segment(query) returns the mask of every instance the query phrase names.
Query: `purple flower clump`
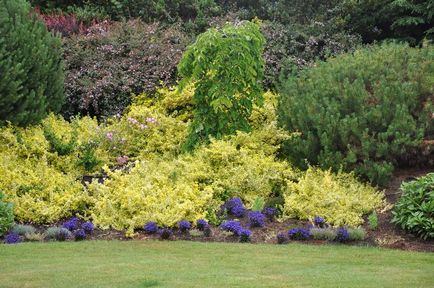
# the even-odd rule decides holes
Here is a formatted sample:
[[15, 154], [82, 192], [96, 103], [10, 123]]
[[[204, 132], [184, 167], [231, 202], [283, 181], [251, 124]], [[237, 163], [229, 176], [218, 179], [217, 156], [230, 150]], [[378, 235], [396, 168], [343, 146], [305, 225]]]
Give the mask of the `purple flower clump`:
[[288, 231], [288, 235], [289, 239], [296, 240], [306, 240], [310, 237], [310, 233], [309, 229], [303, 228], [293, 228]]
[[173, 234], [173, 233], [172, 229], [168, 228], [163, 228], [158, 231], [159, 235], [160, 233], [160, 238], [163, 240], [169, 240]]
[[287, 243], [288, 240], [285, 234], [286, 233], [278, 233], [277, 236], [277, 243], [279, 244], [283, 244]]
[[208, 225], [208, 222], [207, 221], [203, 219], [199, 219], [198, 221], [197, 219], [196, 225], [198, 230], [203, 231], [204, 231], [205, 227], [209, 226]]
[[74, 237], [76, 241], [80, 241], [85, 239], [86, 237], [86, 233], [84, 229], [80, 229], [78, 230], [74, 233]]
[[234, 220], [230, 220], [221, 224], [220, 227], [221, 229], [226, 231], [231, 232], [235, 235], [238, 236], [240, 235], [242, 229], [243, 229], [240, 223], [240, 222]]
[[240, 232], [240, 242], [249, 242], [251, 239], [252, 232], [250, 230], [246, 229], [242, 229]]
[[277, 209], [272, 207], [268, 207], [263, 210], [263, 214], [270, 220], [273, 220], [274, 218], [277, 214]]
[[70, 219], [63, 224], [63, 228], [65, 228], [69, 230], [69, 231], [73, 231], [77, 229], [78, 227], [78, 218], [74, 217]]
[[258, 211], [252, 211], [251, 213], [250, 211], [248, 215], [250, 223], [250, 227], [263, 227], [265, 224], [265, 215]]
[[7, 235], [6, 234], [5, 241], [3, 241], [7, 244], [16, 244], [21, 242], [21, 240], [20, 236], [16, 233], [11, 233]]
[[223, 206], [223, 208], [225, 208], [227, 210], [228, 214], [238, 217], [243, 217], [245, 213], [245, 209], [241, 199], [237, 197], [234, 197], [227, 201]]
[[315, 216], [314, 218], [314, 222], [315, 226], [319, 227], [323, 227], [325, 224], [325, 219], [319, 216]]
[[191, 224], [190, 222], [186, 220], [183, 220], [178, 223], [178, 225], [179, 229], [183, 232], [185, 232], [191, 229]]
[[156, 222], [148, 222], [144, 227], [144, 231], [149, 234], [153, 234], [158, 232], [158, 226]]
[[83, 223], [81, 227], [86, 233], [90, 234], [94, 231], [94, 227], [95, 228], [93, 223], [91, 222], [87, 222]]
[[336, 241], [340, 242], [344, 242], [349, 240], [349, 235], [348, 230], [344, 227], [342, 227], [338, 229], [336, 235]]

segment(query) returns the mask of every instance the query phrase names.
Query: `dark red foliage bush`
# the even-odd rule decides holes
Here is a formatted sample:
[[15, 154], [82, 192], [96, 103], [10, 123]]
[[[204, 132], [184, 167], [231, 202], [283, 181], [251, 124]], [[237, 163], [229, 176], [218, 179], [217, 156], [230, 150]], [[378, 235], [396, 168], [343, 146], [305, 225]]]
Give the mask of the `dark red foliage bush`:
[[176, 67], [185, 48], [190, 41], [188, 37], [175, 25], [164, 29], [159, 23], [145, 24], [138, 19], [126, 22], [119, 22], [108, 25], [106, 21], [90, 27], [85, 34], [78, 34], [64, 39], [64, 56], [66, 64], [66, 71], [65, 89], [67, 99], [63, 109], [63, 114], [68, 118], [76, 114], [96, 116], [98, 117], [112, 115], [123, 112], [124, 108], [131, 102], [132, 95], [145, 92], [152, 96], [158, 86], [174, 84], [176, 79]]
[[56, 33], [60, 33], [63, 36], [68, 36], [72, 34], [80, 33], [84, 33], [86, 30], [86, 28], [83, 23], [82, 23], [76, 19], [75, 15], [71, 14], [66, 14], [62, 12], [45, 14], [41, 13], [37, 7], [35, 10], [38, 15], [43, 21], [46, 25], [49, 31]]

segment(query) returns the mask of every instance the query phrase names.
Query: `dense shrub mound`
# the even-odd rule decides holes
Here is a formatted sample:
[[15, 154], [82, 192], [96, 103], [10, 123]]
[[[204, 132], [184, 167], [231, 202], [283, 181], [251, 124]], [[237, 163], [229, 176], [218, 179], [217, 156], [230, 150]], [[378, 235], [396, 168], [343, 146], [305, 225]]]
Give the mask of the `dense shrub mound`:
[[342, 168], [347, 171], [355, 170], [356, 174], [377, 184], [384, 184], [390, 176], [394, 166], [407, 163], [414, 156], [412, 152], [418, 149], [424, 137], [428, 137], [433, 134], [434, 121], [432, 117], [434, 106], [432, 97], [434, 90], [434, 48], [430, 46], [420, 49], [411, 48], [405, 45], [386, 44], [358, 50], [352, 54], [339, 56], [324, 63], [317, 63], [317, 67], [304, 71], [297, 77], [291, 77], [282, 83], [280, 104], [279, 108], [280, 124], [288, 130], [301, 132], [301, 138], [292, 138], [284, 147], [283, 152], [290, 161], [301, 167], [306, 167], [306, 162], [328, 169], [338, 170]]
[[392, 222], [398, 224], [402, 228], [414, 233], [419, 236], [425, 239], [430, 238], [434, 238], [434, 173], [431, 173], [414, 181], [403, 183], [401, 187], [403, 194], [394, 208]]
[[360, 183], [353, 175], [340, 172], [335, 174], [328, 171], [316, 170], [310, 167], [306, 173], [297, 182], [293, 182], [288, 185], [288, 189], [284, 195], [285, 203], [283, 213], [285, 217], [304, 219], [313, 219], [317, 215], [324, 215], [326, 222], [332, 225], [337, 226], [345, 225], [356, 226], [363, 224], [363, 220], [362, 216], [375, 209], [382, 206], [382, 199], [383, 195], [370, 186]]
[[67, 71], [65, 84], [66, 94], [66, 103], [63, 107], [62, 112], [68, 118], [74, 115], [106, 116], [121, 113], [131, 103], [132, 95], [144, 92], [152, 94], [162, 83], [169, 84], [174, 83], [176, 76], [176, 67], [184, 49], [189, 41], [185, 34], [175, 26], [165, 29], [158, 24], [145, 24], [138, 20], [126, 22], [119, 22], [109, 25], [104, 22], [89, 28], [89, 32], [83, 35], [76, 35], [65, 39], [65, 58]]
[[21, 126], [37, 122], [44, 118], [50, 110], [58, 113], [64, 100], [63, 84], [64, 78], [61, 54], [61, 42], [59, 38], [53, 36], [35, 14], [31, 13], [30, 6], [25, 0], [0, 0], [0, 96], [0, 127], [8, 121]]

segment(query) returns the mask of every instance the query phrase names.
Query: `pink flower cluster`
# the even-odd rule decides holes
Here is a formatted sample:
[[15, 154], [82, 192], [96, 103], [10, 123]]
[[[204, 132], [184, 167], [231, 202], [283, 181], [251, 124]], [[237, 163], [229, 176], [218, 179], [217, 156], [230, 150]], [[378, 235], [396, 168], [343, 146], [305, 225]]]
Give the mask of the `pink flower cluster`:
[[157, 120], [153, 117], [147, 117], [146, 120], [147, 125], [143, 123], [141, 123], [137, 120], [135, 118], [129, 117], [128, 116], [127, 120], [130, 124], [134, 125], [138, 125], [142, 130], [150, 127], [147, 124], [157, 124]]

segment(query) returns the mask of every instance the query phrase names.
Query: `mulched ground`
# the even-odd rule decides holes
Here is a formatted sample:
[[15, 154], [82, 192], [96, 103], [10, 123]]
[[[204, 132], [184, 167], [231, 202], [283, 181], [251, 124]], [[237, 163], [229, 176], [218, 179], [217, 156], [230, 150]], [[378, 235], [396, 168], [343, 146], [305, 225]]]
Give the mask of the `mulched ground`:
[[[347, 245], [370, 246], [378, 246], [395, 249], [418, 251], [434, 252], [434, 239], [428, 240], [423, 240], [404, 231], [395, 225], [390, 223], [392, 216], [391, 209], [392, 205], [386, 205], [389, 207], [378, 213], [378, 228], [371, 231], [366, 223], [364, 227], [367, 232], [367, 237], [364, 241], [350, 242]], [[288, 229], [296, 227], [308, 227], [310, 223], [308, 221], [292, 220], [281, 222], [267, 220], [266, 226], [262, 228], [251, 228], [252, 234], [251, 243], [262, 243], [277, 244], [276, 237], [279, 232], [286, 232]], [[385, 192], [387, 203], [392, 204], [398, 200], [401, 194], [399, 188], [402, 182], [412, 180], [417, 177], [422, 176], [430, 172], [434, 172], [434, 169], [406, 169], [396, 171], [393, 178]], [[211, 227], [212, 231], [212, 237], [207, 237], [200, 235], [192, 235], [177, 231], [176, 230], [170, 240], [180, 240], [210, 242], [238, 242], [239, 238], [219, 229], [218, 227]], [[126, 238], [124, 231], [108, 230], [97, 230], [87, 238], [90, 240], [129, 240], [132, 238]], [[138, 240], [155, 240], [159, 239], [159, 235], [150, 235], [139, 230], [133, 239]], [[335, 243], [324, 241], [310, 240], [301, 242], [308, 244], [319, 245]], [[248, 227], [248, 219], [245, 217], [240, 221], [244, 227]], [[47, 227], [39, 226], [38, 229], [42, 233]]]

